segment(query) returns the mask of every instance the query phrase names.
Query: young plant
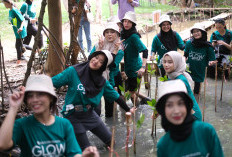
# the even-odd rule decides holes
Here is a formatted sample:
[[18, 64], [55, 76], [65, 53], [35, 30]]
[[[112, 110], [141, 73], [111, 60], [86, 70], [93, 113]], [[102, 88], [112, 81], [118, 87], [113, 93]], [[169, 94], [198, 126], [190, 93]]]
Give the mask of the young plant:
[[159, 81], [160, 80], [162, 82], [169, 80], [168, 79], [166, 74], [164, 77], [160, 77]]

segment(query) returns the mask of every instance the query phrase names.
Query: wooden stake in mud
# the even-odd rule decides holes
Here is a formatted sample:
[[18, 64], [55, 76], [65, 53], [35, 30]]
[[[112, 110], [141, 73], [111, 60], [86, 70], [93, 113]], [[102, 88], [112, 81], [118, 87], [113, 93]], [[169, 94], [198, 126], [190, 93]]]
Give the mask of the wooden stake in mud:
[[145, 26], [146, 30], [146, 34], [147, 44], [147, 48], [149, 45], [148, 32], [148, 26], [147, 25]]
[[223, 89], [223, 83], [225, 79], [225, 73], [226, 67], [226, 63], [224, 63], [223, 66], [222, 80], [221, 93], [220, 101], [222, 101]]
[[129, 157], [129, 152], [128, 147], [129, 141], [130, 129], [130, 125], [131, 113], [130, 112], [126, 112], [126, 125], [127, 129], [126, 140], [126, 157]]
[[[155, 138], [156, 136], [156, 123], [155, 110], [153, 113], [152, 125], [152, 129], [151, 136], [153, 136], [154, 128], [155, 126]], [[158, 88], [158, 71], [156, 74], [156, 82], [155, 95], [155, 100], [157, 100]]]
[[[113, 119], [112, 134], [111, 142], [110, 151], [110, 157], [113, 157], [114, 148], [115, 138], [114, 139], [115, 135], [115, 122], [116, 118], [115, 117], [116, 109], [117, 105], [116, 102], [114, 102], [113, 107]], [[113, 88], [117, 91], [117, 87]]]
[[216, 61], [215, 68], [215, 112], [217, 112], [217, 63]]
[[205, 74], [204, 87], [204, 98], [203, 111], [203, 115], [202, 113], [203, 117], [203, 122], [204, 120], [204, 114], [205, 110], [206, 96], [205, 97], [206, 89], [206, 82], [207, 78], [206, 80], [207, 76], [207, 66], [205, 70]]
[[[134, 113], [133, 124], [133, 135], [134, 149], [134, 154], [136, 154], [136, 113]], [[134, 108], [138, 107], [136, 105], [136, 101], [137, 103], [138, 98], [137, 94], [135, 94], [134, 99]], [[138, 96], [140, 91], [141, 81], [142, 77], [141, 77], [139, 82], [138, 89]]]

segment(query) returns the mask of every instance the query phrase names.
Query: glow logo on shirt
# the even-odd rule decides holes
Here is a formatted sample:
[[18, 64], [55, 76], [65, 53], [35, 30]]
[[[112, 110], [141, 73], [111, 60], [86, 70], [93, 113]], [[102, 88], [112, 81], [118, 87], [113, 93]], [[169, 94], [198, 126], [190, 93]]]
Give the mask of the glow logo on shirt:
[[165, 46], [162, 44], [161, 47], [161, 49], [166, 50], [167, 50]]
[[84, 84], [78, 84], [77, 86], [77, 90], [83, 92], [81, 93], [85, 94], [85, 89], [83, 85]]
[[55, 140], [53, 141], [43, 141], [41, 142], [37, 141], [37, 145], [33, 146], [32, 151], [32, 155], [36, 157], [54, 157], [63, 156], [65, 153], [65, 143], [63, 143], [59, 140]]
[[198, 53], [191, 51], [189, 54], [189, 56], [192, 60], [201, 61], [204, 59], [205, 55], [204, 55], [200, 53]]

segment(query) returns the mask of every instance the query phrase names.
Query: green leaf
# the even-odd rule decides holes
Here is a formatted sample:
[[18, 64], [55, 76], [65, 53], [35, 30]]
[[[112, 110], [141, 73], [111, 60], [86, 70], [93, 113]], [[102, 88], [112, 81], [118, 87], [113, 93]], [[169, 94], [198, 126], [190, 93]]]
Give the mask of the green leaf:
[[125, 92], [124, 86], [123, 88], [120, 84], [119, 86], [119, 89], [123, 92]]
[[152, 99], [152, 105], [155, 106], [156, 104], [156, 100], [154, 99]]
[[161, 77], [158, 79], [162, 82], [165, 80], [163, 79], [165, 78]]
[[147, 104], [152, 107], [153, 107], [152, 102], [153, 101], [147, 101]]
[[151, 69], [151, 65], [149, 63], [147, 66], [148, 71], [149, 71], [153, 70]]
[[140, 118], [137, 122], [137, 129], [139, 129], [143, 123], [145, 118], [145, 115], [141, 113], [140, 116]]
[[137, 77], [137, 87], [140, 83], [140, 81], [141, 79]]

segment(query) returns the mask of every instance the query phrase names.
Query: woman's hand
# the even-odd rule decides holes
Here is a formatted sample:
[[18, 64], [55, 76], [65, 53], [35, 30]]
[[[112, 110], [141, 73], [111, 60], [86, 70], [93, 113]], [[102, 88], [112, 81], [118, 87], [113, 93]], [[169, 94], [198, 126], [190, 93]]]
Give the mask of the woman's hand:
[[99, 153], [96, 147], [92, 146], [87, 147], [84, 151], [83, 150], [82, 157], [99, 157]]
[[33, 24], [34, 24], [38, 21], [37, 20], [35, 17], [34, 19], [30, 19], [30, 23]]
[[209, 66], [211, 66], [217, 63], [217, 60], [213, 61], [209, 61]]
[[128, 3], [132, 3], [134, 1], [132, 0], [127, 0]]
[[217, 40], [217, 44], [220, 45], [225, 45], [226, 43], [222, 40]]
[[103, 49], [104, 43], [104, 37], [101, 35], [99, 35], [98, 45], [98, 49], [97, 50], [99, 51]]
[[143, 76], [145, 72], [145, 68], [143, 67], [141, 68], [136, 72], [138, 75], [139, 76]]
[[132, 107], [130, 110], [131, 114], [134, 114], [137, 109], [136, 107]]
[[18, 109], [21, 105], [23, 101], [25, 92], [25, 87], [21, 86], [19, 89], [21, 90], [17, 91], [14, 91], [12, 95], [9, 96], [9, 104], [11, 108], [13, 108]]
[[23, 28], [20, 27], [17, 32], [19, 33], [22, 32]]
[[125, 39], [121, 40], [120, 40], [114, 44], [115, 49], [113, 53], [116, 55], [121, 45]]

